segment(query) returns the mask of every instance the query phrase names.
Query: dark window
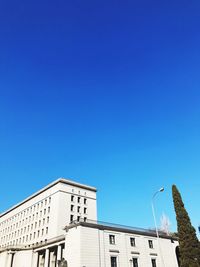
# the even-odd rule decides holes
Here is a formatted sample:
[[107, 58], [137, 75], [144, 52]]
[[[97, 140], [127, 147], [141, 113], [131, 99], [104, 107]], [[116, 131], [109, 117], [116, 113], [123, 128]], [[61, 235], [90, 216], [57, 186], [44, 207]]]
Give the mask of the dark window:
[[138, 259], [137, 258], [133, 258], [133, 267], [138, 267]]
[[133, 247], [135, 247], [135, 238], [132, 238], [131, 236], [130, 241], [130, 245]]
[[117, 257], [111, 256], [111, 267], [117, 267]]
[[115, 236], [113, 235], [109, 235], [109, 240], [110, 244], [115, 244]]
[[70, 215], [70, 222], [73, 222], [74, 219], [72, 218], [74, 218], [73, 215]]
[[73, 203], [74, 199], [74, 196], [72, 194], [71, 196], [71, 200]]
[[74, 205], [71, 205], [71, 211], [75, 210], [74, 209]]
[[88, 213], [87, 212], [87, 208], [84, 208], [84, 214]]
[[77, 216], [77, 220], [79, 223], [80, 219], [80, 216]]
[[77, 212], [80, 212], [80, 206], [77, 207]]
[[152, 265], [152, 267], [156, 267], [156, 259], [151, 259]]
[[87, 200], [88, 199], [84, 198], [84, 204], [87, 204]]
[[78, 203], [80, 203], [80, 197], [78, 197], [77, 200]]
[[148, 240], [149, 245], [149, 249], [150, 247], [152, 250], [153, 246], [153, 241], [152, 240]]
[[87, 217], [84, 217], [84, 222], [88, 221], [87, 220]]

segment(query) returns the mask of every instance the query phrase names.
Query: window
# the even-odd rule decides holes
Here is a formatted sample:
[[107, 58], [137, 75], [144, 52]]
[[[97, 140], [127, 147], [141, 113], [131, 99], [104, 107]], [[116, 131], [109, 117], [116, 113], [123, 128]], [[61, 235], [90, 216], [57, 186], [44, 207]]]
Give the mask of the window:
[[71, 211], [75, 210], [74, 209], [74, 205], [71, 205]]
[[71, 196], [71, 200], [73, 203], [74, 199], [74, 196], [72, 194]]
[[110, 260], [111, 258], [111, 267], [117, 267], [117, 257], [113, 256], [111, 256]]
[[137, 258], [133, 258], [133, 267], [138, 267], [138, 259]]
[[156, 259], [151, 259], [152, 265], [152, 267], [156, 267]]
[[135, 238], [131, 237], [130, 240], [130, 245], [133, 247], [135, 247]]
[[80, 197], [78, 197], [77, 200], [78, 203], [80, 203]]
[[87, 200], [88, 199], [84, 198], [84, 204], [87, 204]]
[[74, 216], [72, 215], [70, 215], [70, 222], [73, 222], [74, 218]]
[[80, 216], [77, 216], [77, 220], [79, 223], [80, 219]]
[[115, 244], [115, 236], [113, 235], [109, 235], [109, 240], [110, 244]]
[[80, 206], [77, 207], [77, 212], [80, 213]]
[[84, 208], [84, 214], [88, 213], [87, 212], [87, 208]]
[[87, 220], [87, 217], [84, 217], [84, 222], [88, 221]]
[[150, 247], [152, 250], [153, 246], [153, 241], [152, 240], [148, 240], [149, 245], [149, 249]]

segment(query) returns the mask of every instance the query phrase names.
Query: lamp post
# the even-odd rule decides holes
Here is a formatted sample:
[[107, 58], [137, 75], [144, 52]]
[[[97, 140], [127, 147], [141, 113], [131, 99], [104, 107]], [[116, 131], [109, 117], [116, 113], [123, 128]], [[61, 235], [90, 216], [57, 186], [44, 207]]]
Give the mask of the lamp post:
[[158, 244], [160, 252], [163, 265], [164, 266], [165, 266], [161, 250], [159, 239], [159, 234], [156, 220], [155, 211], [154, 204], [154, 200], [157, 194], [164, 191], [164, 187], [162, 187], [157, 191], [155, 192], [152, 198], [151, 204], [152, 208], [152, 212], [154, 220], [155, 227], [157, 239], [158, 240]]
[[164, 190], [163, 186], [162, 188], [161, 188], [157, 191], [155, 192], [152, 198], [152, 203], [151, 201], [152, 209], [152, 210], [154, 221], [156, 232], [157, 238], [159, 238], [159, 234], [157, 226], [156, 218], [155, 214], [154, 201], [154, 200], [156, 196], [159, 192], [163, 192]]

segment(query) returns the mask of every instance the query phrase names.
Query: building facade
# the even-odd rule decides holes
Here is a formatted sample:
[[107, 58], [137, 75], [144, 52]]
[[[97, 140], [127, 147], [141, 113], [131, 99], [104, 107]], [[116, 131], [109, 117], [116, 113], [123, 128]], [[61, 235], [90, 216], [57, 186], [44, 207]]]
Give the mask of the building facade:
[[140, 267], [155, 267], [159, 266], [170, 267], [178, 267], [175, 250], [178, 245], [177, 241], [162, 233], [158, 241], [154, 231], [150, 231], [139, 229], [102, 223], [97, 222], [96, 195], [96, 188], [71, 181], [66, 179], [60, 178], [0, 215], [0, 267], [59, 267], [61, 260], [64, 258], [70, 267]]
[[69, 248], [65, 252], [65, 258], [67, 259], [69, 266], [94, 267], [152, 267], [178, 267], [177, 257], [175, 252], [178, 245], [178, 242], [171, 237], [161, 232], [159, 240], [157, 239], [155, 231], [129, 227], [107, 223], [91, 221], [86, 222], [81, 222], [73, 223], [66, 227], [66, 245], [70, 244]]

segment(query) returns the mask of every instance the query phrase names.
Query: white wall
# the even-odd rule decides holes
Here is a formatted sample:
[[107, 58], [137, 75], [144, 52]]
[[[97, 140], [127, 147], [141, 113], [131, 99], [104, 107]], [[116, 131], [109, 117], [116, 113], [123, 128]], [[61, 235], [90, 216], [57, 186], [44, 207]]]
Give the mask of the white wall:
[[15, 253], [13, 263], [13, 267], [32, 267], [32, 260], [33, 254], [32, 250], [27, 250], [29, 251], [17, 251], [19, 252]]
[[[64, 253], [64, 257], [67, 261], [68, 262], [68, 266], [73, 267], [80, 267], [81, 265], [81, 228], [79, 227], [77, 228], [72, 228], [66, 235], [65, 249]], [[92, 266], [95, 267], [97, 266]]]
[[[158, 266], [162, 266], [162, 260], [157, 239], [156, 238], [142, 235], [137, 235], [116, 231], [101, 230], [84, 226], [77, 226], [68, 230], [66, 237], [66, 256], [68, 260], [69, 266], [76, 267], [110, 267], [110, 256], [116, 256], [118, 260], [118, 267], [131, 267], [131, 259], [134, 257], [138, 258], [139, 267], [152, 267], [151, 258], [155, 258]], [[179, 244], [176, 240], [173, 244], [170, 239], [169, 239], [160, 238], [160, 245], [165, 264], [165, 267], [178, 267], [175, 251], [175, 247]], [[109, 234], [115, 235], [115, 245], [109, 244]], [[136, 245], [137, 246], [133, 247], [130, 244], [130, 237], [135, 237]], [[154, 248], [149, 248], [148, 240], [152, 240]]]

